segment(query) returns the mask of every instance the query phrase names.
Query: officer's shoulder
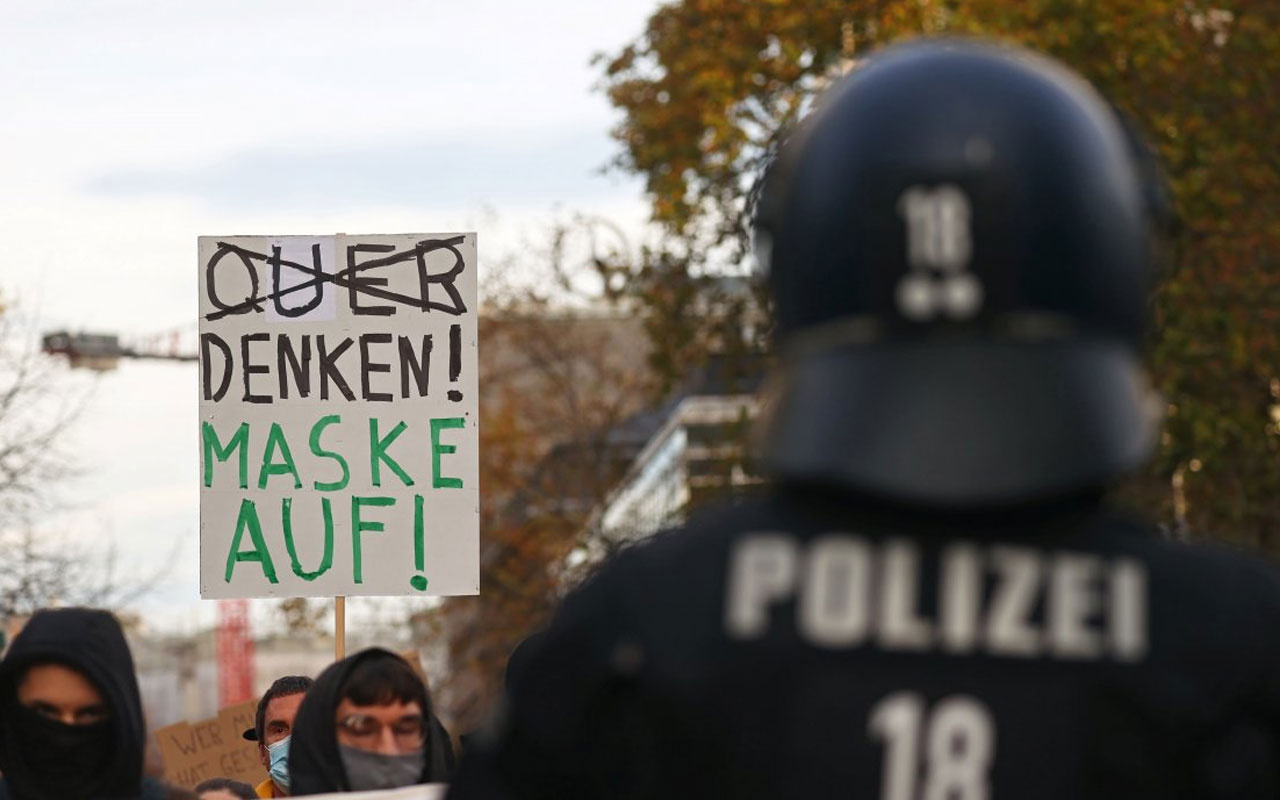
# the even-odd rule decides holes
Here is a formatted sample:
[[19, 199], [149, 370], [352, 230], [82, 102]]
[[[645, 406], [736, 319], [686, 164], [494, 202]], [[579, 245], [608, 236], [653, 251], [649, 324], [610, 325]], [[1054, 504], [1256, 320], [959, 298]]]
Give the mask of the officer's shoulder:
[[1166, 557], [1177, 564], [1190, 580], [1197, 580], [1211, 589], [1219, 589], [1237, 596], [1264, 601], [1280, 614], [1280, 565], [1267, 555], [1222, 542], [1198, 541], [1185, 545], [1171, 544], [1165, 549]]
[[1234, 625], [1251, 619], [1262, 624], [1273, 623], [1280, 624], [1280, 564], [1267, 555], [1236, 545], [1203, 537], [1192, 537], [1190, 541], [1180, 541], [1141, 530], [1142, 526], [1130, 523], [1120, 525], [1112, 541], [1140, 558], [1146, 566], [1152, 586], [1163, 588], [1162, 596], [1176, 599], [1181, 604], [1202, 609], [1214, 609]]

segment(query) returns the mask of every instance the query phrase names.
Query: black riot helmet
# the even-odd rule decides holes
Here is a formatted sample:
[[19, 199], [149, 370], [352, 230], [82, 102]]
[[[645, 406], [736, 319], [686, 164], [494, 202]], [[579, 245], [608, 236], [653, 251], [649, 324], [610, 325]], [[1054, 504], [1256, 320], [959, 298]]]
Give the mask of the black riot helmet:
[[1147, 286], [1153, 267], [1151, 195], [1131, 139], [1106, 104], [1085, 82], [1054, 62], [1021, 50], [968, 41], [934, 40], [894, 47], [872, 57], [830, 90], [780, 155], [764, 186], [757, 214], [757, 245], [774, 295], [781, 366], [764, 413], [763, 454], [766, 466], [782, 480], [840, 485], [894, 501], [940, 508], [1000, 507], [1101, 487], [1144, 462], [1154, 443], [1159, 404], [1139, 365]]

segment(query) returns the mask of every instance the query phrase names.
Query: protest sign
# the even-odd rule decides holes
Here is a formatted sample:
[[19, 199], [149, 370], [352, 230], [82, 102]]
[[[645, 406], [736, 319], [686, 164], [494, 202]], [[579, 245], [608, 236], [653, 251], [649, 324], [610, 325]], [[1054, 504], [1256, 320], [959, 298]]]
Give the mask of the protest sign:
[[201, 516], [201, 596], [205, 598], [374, 595], [453, 595], [478, 593], [478, 451], [476, 236], [467, 233], [312, 237], [200, 237], [199, 242]]
[[165, 777], [168, 782], [189, 789], [209, 777], [226, 777], [256, 784], [266, 779], [267, 775], [259, 760], [256, 743], [243, 739], [241, 733], [248, 727], [252, 727], [257, 701], [247, 701], [223, 709], [214, 717], [194, 723], [182, 722], [156, 730], [155, 735], [165, 766]]

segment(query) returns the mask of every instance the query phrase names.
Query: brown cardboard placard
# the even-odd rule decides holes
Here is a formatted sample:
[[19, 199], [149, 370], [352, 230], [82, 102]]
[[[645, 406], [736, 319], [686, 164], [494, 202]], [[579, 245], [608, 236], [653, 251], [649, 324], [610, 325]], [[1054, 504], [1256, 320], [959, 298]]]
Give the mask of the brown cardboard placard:
[[254, 700], [221, 709], [218, 716], [192, 723], [181, 722], [156, 730], [155, 734], [165, 765], [165, 780], [175, 785], [190, 789], [203, 780], [214, 777], [225, 777], [256, 784], [268, 777], [258, 758], [257, 743], [242, 739], [243, 729], [252, 726], [256, 704]]
[[218, 718], [235, 743], [247, 745], [256, 752], [256, 743], [243, 739], [242, 735], [245, 730], [254, 727], [257, 704], [257, 700], [247, 700], [240, 703], [222, 708], [218, 713]]

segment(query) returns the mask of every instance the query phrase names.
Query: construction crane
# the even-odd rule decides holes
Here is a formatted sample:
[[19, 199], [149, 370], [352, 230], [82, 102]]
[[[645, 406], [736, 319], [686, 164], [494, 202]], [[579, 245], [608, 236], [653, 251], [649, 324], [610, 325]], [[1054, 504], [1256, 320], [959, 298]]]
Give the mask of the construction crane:
[[219, 705], [224, 707], [253, 698], [254, 668], [254, 642], [250, 633], [249, 604], [247, 599], [218, 600], [218, 624], [216, 632], [216, 649], [218, 668], [218, 683]]
[[[116, 369], [121, 359], [146, 359], [180, 361], [196, 361], [198, 357], [194, 349], [184, 350], [181, 330], [140, 339], [137, 344], [126, 344], [115, 334], [56, 331], [42, 336], [42, 351], [48, 354], [67, 357], [71, 367], [103, 372]], [[251, 634], [247, 599], [219, 601], [216, 639], [219, 704], [225, 706], [251, 698], [253, 694], [253, 680], [254, 642]]]
[[121, 359], [141, 359], [183, 361], [196, 361], [198, 357], [193, 348], [189, 350], [181, 346], [182, 331], [174, 331], [141, 339], [136, 343], [126, 344], [115, 334], [56, 331], [43, 335], [42, 340], [42, 350], [47, 354], [67, 357], [71, 368], [82, 368], [102, 372], [116, 369]]

